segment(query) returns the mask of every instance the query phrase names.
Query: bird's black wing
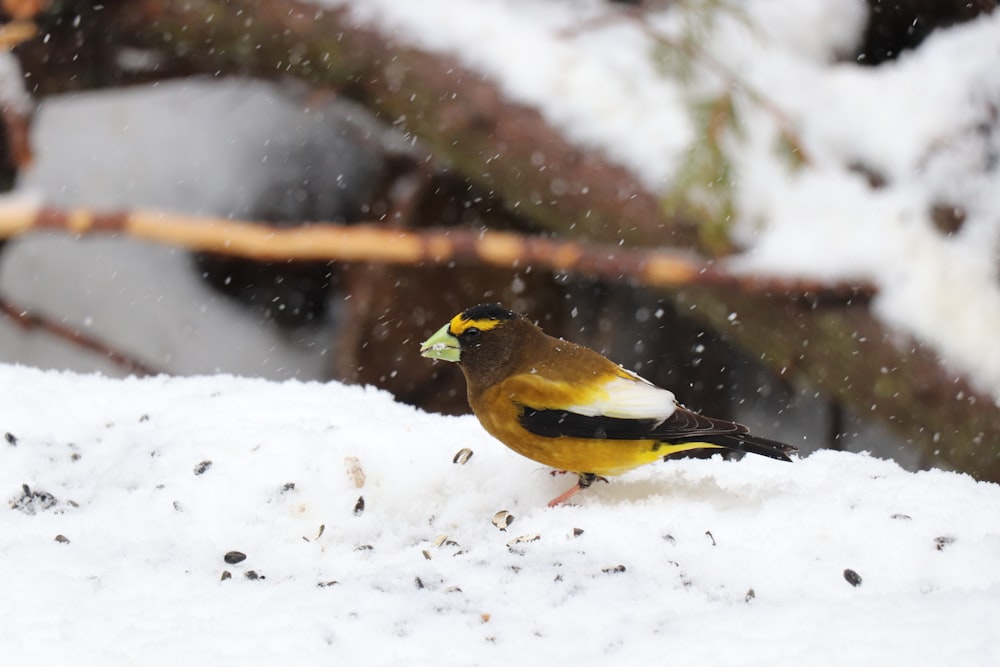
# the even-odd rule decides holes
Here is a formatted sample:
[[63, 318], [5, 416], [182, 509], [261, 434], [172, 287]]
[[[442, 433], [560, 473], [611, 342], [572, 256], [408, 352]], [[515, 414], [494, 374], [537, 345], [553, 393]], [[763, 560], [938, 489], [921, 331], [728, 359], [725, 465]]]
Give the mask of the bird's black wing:
[[632, 440], [655, 440], [670, 444], [699, 443], [754, 453], [782, 460], [789, 460], [787, 454], [796, 451], [794, 447], [777, 441], [750, 435], [747, 427], [737, 423], [706, 417], [679, 406], [666, 420], [618, 418], [602, 415], [590, 416], [564, 410], [550, 409], [537, 409], [525, 406], [520, 413], [520, 424], [528, 431], [539, 436], [555, 438], [562, 437], [589, 439]]

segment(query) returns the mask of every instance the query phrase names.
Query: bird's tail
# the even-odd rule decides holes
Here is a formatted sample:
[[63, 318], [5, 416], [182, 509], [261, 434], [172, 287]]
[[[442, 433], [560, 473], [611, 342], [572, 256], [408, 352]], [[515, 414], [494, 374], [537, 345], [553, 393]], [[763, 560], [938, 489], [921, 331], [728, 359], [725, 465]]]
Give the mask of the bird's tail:
[[745, 433], [710, 435], [700, 438], [704, 442], [731, 450], [756, 454], [783, 461], [791, 461], [789, 455], [797, 451], [796, 447], [785, 443]]

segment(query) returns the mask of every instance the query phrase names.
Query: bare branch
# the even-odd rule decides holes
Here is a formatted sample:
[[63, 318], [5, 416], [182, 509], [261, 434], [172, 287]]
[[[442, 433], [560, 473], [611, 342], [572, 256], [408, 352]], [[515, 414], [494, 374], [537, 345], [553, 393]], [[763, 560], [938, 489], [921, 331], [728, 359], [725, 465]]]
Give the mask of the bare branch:
[[72, 345], [97, 354], [102, 357], [121, 367], [128, 372], [138, 375], [156, 375], [161, 373], [148, 365], [124, 353], [116, 351], [98, 339], [86, 335], [78, 330], [21, 308], [0, 297], [0, 312], [10, 318], [13, 323], [26, 330], [39, 329]]
[[77, 234], [125, 234], [132, 238], [204, 252], [243, 257], [260, 261], [330, 261], [423, 265], [477, 264], [503, 268], [531, 268], [669, 289], [695, 284], [721, 285], [734, 290], [783, 294], [813, 299], [865, 302], [875, 292], [871, 285], [854, 283], [826, 284], [819, 281], [760, 276], [727, 271], [723, 262], [706, 262], [689, 253], [673, 249], [641, 249], [603, 246], [580, 242], [528, 236], [510, 232], [469, 230], [464, 228], [412, 231], [373, 223], [349, 225], [317, 223], [291, 228], [281, 228], [261, 223], [141, 210], [106, 213], [83, 208], [61, 209], [14, 202], [0, 206], [0, 239], [39, 230], [56, 230]]

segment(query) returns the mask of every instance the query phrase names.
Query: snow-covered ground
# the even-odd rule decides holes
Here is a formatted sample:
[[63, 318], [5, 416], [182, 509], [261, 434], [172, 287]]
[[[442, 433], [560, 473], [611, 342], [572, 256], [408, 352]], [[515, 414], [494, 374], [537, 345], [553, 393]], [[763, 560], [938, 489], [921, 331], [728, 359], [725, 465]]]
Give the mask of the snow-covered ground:
[[[650, 466], [579, 495], [578, 505], [547, 509], [544, 503], [571, 484], [490, 440], [473, 418], [437, 417], [397, 404], [384, 392], [339, 385], [214, 377], [115, 379], [0, 365], [0, 488], [10, 507], [0, 508], [0, 654], [9, 665], [206, 664], [537, 664], [846, 665], [997, 665], [1000, 657], [995, 628], [1000, 608], [1000, 487], [941, 470], [909, 474], [893, 463], [855, 454], [819, 452], [788, 465], [766, 459], [674, 461]], [[994, 165], [1000, 137], [988, 115], [1000, 100], [1000, 14], [937, 33], [915, 52], [872, 70], [837, 61], [861, 34], [861, 0], [752, 0], [707, 33], [701, 47], [788, 116], [811, 160], [796, 172], [776, 148], [776, 116], [737, 95], [742, 130], [728, 139], [741, 215], [735, 228], [749, 270], [874, 278], [883, 290], [876, 306], [888, 321], [934, 345], [943, 357], [1000, 397], [1000, 300], [996, 275], [1000, 205]], [[363, 20], [379, 21], [420, 45], [457, 52], [466, 63], [497, 79], [511, 98], [538, 106], [567, 136], [628, 166], [653, 190], [665, 188], [693, 137], [688, 104], [729, 85], [708, 67], [683, 87], [662, 74], [648, 30], [598, 0], [427, 0], [421, 3], [354, 1]], [[171, 250], [117, 254], [109, 240], [87, 243], [40, 238], [21, 241], [5, 249], [3, 286], [35, 308], [54, 291], [68, 320], [100, 334], [153, 344], [153, 362], [173, 360], [180, 372], [227, 370], [313, 377], [316, 352], [282, 351], [273, 332], [251, 332], [220, 298], [195, 295]], [[22, 185], [54, 203], [169, 206], [181, 200], [197, 208], [243, 215], [247, 189], [260, 183], [250, 165], [270, 153], [230, 135], [246, 170], [206, 166], [217, 150], [193, 155], [214, 179], [191, 178], [192, 163], [147, 158], [174, 145], [150, 111], [146, 131], [107, 114], [110, 131], [128, 136], [114, 149], [64, 115]], [[946, 237], [927, 220], [927, 207], [942, 200], [964, 208], [961, 231]], [[671, 9], [650, 18], [652, 28], [676, 37], [685, 29]], [[238, 117], [274, 119], [279, 103], [243, 100], [260, 111]], [[872, 188], [858, 166], [884, 177], [885, 186]], [[21, 333], [8, 333], [0, 348], [25, 344]], [[215, 352], [203, 344], [210, 327], [222, 342]], [[504, 531], [494, 524], [498, 511], [514, 517]], [[475, 452], [465, 464], [452, 462], [463, 447]], [[130, 173], [138, 160], [162, 172]], [[132, 196], [147, 186], [163, 201]], [[81, 160], [93, 144], [105, 160]], [[233, 99], [212, 98], [225, 116]], [[200, 137], [219, 140], [213, 124]]]
[[[580, 494], [577, 505], [547, 509], [544, 503], [571, 483], [493, 442], [472, 417], [440, 417], [397, 404], [385, 392], [339, 385], [214, 377], [113, 379], [0, 364], [0, 490], [8, 502], [0, 517], [0, 645], [7, 665], [341, 664], [364, 665], [581, 664], [805, 665], [997, 665], [1000, 658], [995, 626], [1000, 610], [1000, 487], [942, 471], [908, 473], [892, 463], [855, 454], [820, 452], [788, 464], [752, 456], [737, 462], [693, 460], [655, 464]], [[503, 532], [492, 521], [501, 510], [515, 517]], [[463, 447], [474, 453], [464, 465], [452, 461]], [[236, 564], [224, 560], [234, 550], [247, 557]]]

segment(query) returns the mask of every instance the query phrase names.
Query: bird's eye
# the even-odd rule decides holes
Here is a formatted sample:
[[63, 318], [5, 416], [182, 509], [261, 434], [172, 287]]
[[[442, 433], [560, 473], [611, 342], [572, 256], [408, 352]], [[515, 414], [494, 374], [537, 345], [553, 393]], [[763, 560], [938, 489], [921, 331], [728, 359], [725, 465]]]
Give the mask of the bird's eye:
[[464, 333], [464, 337], [466, 341], [471, 342], [477, 341], [481, 333], [480, 330], [474, 327], [469, 327]]

